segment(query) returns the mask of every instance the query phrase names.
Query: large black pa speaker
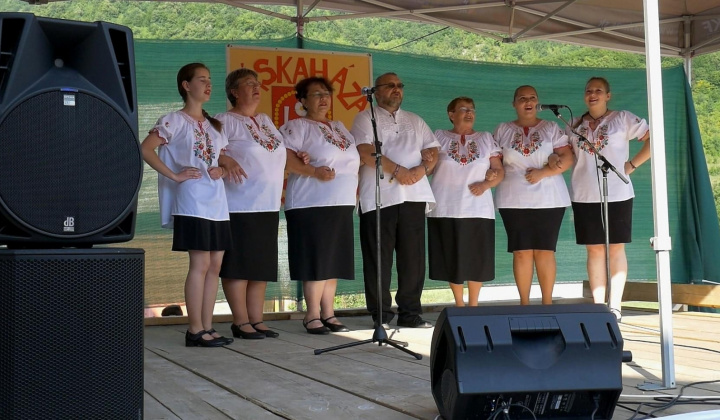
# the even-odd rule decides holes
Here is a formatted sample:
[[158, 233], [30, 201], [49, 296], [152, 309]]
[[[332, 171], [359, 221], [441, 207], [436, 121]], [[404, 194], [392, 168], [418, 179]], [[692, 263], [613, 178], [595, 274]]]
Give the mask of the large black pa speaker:
[[623, 341], [614, 315], [603, 305], [584, 304], [580, 305], [511, 306], [447, 308], [441, 313], [436, 325], [432, 340], [430, 368], [432, 393], [439, 410], [445, 420], [464, 419], [503, 419], [506, 408], [511, 419], [610, 419], [622, 390], [622, 375]]
[[143, 305], [144, 251], [140, 249], [112, 248], [88, 249], [18, 250], [0, 250], [0, 379], [0, 419], [143, 419]]
[[130, 241], [134, 234], [135, 220], [143, 167], [138, 137], [137, 106], [132, 32], [128, 28], [103, 22], [89, 23], [36, 17], [27, 13], [0, 13], [0, 162], [0, 243], [16, 247], [35, 247], [90, 246], [94, 244]]

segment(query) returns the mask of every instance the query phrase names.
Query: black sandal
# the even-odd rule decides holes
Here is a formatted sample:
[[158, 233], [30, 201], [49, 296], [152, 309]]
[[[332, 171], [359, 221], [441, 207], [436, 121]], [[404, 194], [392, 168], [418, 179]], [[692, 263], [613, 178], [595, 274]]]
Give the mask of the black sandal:
[[321, 319], [322, 324], [326, 327], [332, 332], [348, 332], [350, 331], [346, 326], [341, 323], [335, 324], [328, 322], [329, 320], [334, 319], [338, 319], [334, 316], [332, 316], [325, 319]]
[[[224, 340], [225, 342], [225, 344], [230, 344], [234, 342], [234, 340], [233, 338], [225, 337], [221, 335], [219, 337], [215, 337], [213, 336], [215, 339]], [[218, 333], [217, 332], [213, 327], [212, 329], [205, 331], [212, 336], [214, 334]]]
[[233, 336], [237, 338], [248, 339], [265, 339], [265, 334], [257, 331], [249, 332], [243, 331], [239, 328], [246, 325], [250, 325], [250, 322], [238, 325], [234, 324], [231, 324], [231, 329]]
[[209, 332], [202, 330], [194, 334], [187, 329], [185, 339], [185, 343], [186, 347], [221, 347], [226, 344], [224, 340], [213, 338], [210, 340], [206, 340], [201, 337]]
[[256, 328], [256, 326], [263, 323], [263, 321], [258, 322], [249, 324], [259, 332], [265, 334], [266, 337], [271, 338], [275, 338], [279, 337], [279, 333], [269, 329], [260, 329]]
[[303, 320], [303, 325], [308, 333], [311, 334], [318, 334], [316, 335], [328, 334], [330, 331], [327, 327], [323, 326], [311, 328], [307, 326], [314, 321], [318, 321], [322, 322], [320, 318], [316, 318], [306, 321]]

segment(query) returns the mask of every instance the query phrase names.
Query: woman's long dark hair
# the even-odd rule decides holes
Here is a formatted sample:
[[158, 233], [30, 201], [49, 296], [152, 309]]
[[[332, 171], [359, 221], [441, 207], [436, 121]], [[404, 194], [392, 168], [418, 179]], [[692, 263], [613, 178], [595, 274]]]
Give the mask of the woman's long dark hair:
[[[178, 71], [177, 78], [177, 85], [179, 93], [185, 103], [187, 99], [187, 92], [183, 86], [183, 82], [190, 82], [195, 75], [196, 69], [203, 68], [209, 71], [206, 65], [202, 63], [190, 63], [185, 65]], [[222, 123], [218, 120], [212, 117], [202, 108], [202, 114], [219, 133], [222, 129]]]

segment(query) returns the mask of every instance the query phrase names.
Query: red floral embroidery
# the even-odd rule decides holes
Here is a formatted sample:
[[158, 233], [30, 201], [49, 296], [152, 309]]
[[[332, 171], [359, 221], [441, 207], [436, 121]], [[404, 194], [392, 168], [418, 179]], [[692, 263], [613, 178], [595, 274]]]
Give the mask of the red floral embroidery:
[[[608, 125], [603, 125], [598, 128], [598, 132], [597, 137], [593, 140], [587, 139], [592, 141], [593, 145], [597, 151], [601, 151], [607, 145], [609, 140], [608, 131]], [[582, 150], [591, 155], [595, 152], [589, 147], [587, 143], [579, 138], [576, 138], [576, 144], [578, 149]], [[578, 133], [583, 137], [587, 138], [588, 131], [587, 127], [584, 125], [579, 128]]]
[[529, 136], [529, 142], [527, 145], [524, 141], [522, 132], [516, 132], [510, 145], [512, 149], [516, 150], [518, 152], [524, 156], [528, 156], [538, 150], [542, 145], [542, 141], [538, 132], [536, 131]]
[[258, 132], [253, 124], [245, 124], [251, 135], [256, 142], [268, 151], [273, 152], [277, 149], [280, 144], [280, 141], [272, 131], [266, 124], [261, 124], [260, 129], [267, 139], [268, 140], [263, 139]]
[[199, 158], [209, 167], [211, 166], [216, 154], [213, 142], [209, 135], [204, 129], [202, 123], [198, 121], [198, 127], [194, 129], [195, 142], [193, 146], [194, 156]]
[[[351, 143], [345, 136], [339, 128], [331, 126], [330, 129], [323, 123], [318, 123], [318, 126], [324, 137], [327, 142], [335, 146], [341, 150], [346, 151], [350, 147]], [[339, 137], [339, 140], [335, 135], [336, 133]]]
[[479, 150], [478, 146], [476, 142], [471, 140], [466, 143], [467, 154], [461, 154], [459, 148], [460, 150], [460, 145], [459, 141], [453, 140], [450, 143], [447, 154], [451, 158], [462, 166], [464, 166], [479, 158]]

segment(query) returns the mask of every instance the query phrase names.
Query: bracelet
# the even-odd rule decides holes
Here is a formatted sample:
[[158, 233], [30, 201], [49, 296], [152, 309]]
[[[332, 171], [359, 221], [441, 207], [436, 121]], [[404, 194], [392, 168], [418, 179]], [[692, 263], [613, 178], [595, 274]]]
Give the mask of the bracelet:
[[429, 171], [429, 169], [427, 165], [423, 164], [423, 166], [425, 170], [425, 175], [427, 175]]
[[628, 162], [634, 170], [638, 168], [633, 164], [632, 160], [629, 160]]
[[400, 168], [399, 164], [396, 164], [396, 166], [389, 180], [389, 183], [392, 183], [395, 178], [396, 177], [398, 173]]

